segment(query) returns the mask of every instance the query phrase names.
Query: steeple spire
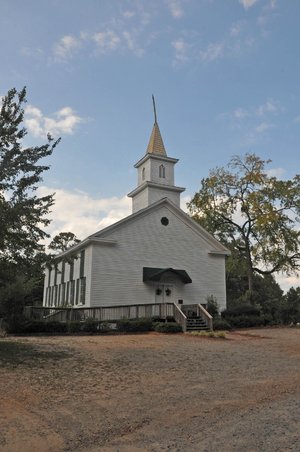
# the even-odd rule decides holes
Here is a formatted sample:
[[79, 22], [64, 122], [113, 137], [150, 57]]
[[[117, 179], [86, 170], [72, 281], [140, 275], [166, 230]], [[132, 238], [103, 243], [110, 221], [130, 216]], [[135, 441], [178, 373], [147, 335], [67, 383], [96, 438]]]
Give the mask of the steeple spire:
[[164, 156], [167, 156], [163, 141], [161, 135], [159, 127], [157, 122], [157, 118], [155, 102], [154, 96], [152, 95], [153, 106], [154, 114], [154, 124], [150, 138], [146, 153], [149, 154], [156, 154]]
[[156, 124], [157, 122], [157, 118], [156, 109], [154, 95], [152, 94], [153, 107], [154, 111], [154, 119], [155, 119], [154, 123]]

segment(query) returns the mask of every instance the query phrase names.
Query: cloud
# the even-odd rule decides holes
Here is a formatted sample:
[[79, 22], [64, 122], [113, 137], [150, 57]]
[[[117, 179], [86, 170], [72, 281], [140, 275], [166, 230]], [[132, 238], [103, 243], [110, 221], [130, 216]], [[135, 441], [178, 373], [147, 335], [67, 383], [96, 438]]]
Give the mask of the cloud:
[[123, 12], [123, 16], [128, 19], [129, 19], [135, 16], [136, 13], [134, 11], [130, 11], [128, 10]]
[[[112, 53], [120, 49], [127, 49], [139, 57], [143, 55], [145, 51], [140, 47], [142, 28], [130, 28], [130, 30], [124, 28], [121, 19], [120, 23], [115, 24], [110, 28], [99, 31], [93, 33], [85, 31], [79, 32], [77, 37], [69, 35], [62, 37], [54, 47], [54, 61], [62, 61], [69, 59], [74, 56], [76, 50], [85, 48], [85, 51], [95, 55], [99, 54], [103, 55]], [[123, 15], [123, 17], [127, 18], [134, 17], [135, 13], [131, 11], [126, 11]]]
[[203, 61], [207, 61], [210, 62], [222, 57], [224, 50], [224, 44], [223, 42], [220, 42], [216, 43], [210, 43], [204, 51], [200, 51], [200, 56]]
[[242, 5], [246, 10], [250, 8], [256, 4], [259, 0], [239, 0], [239, 3], [242, 4]]
[[230, 29], [230, 35], [233, 37], [239, 36], [242, 30], [242, 24], [241, 22], [237, 22], [233, 24], [232, 25]]
[[177, 19], [181, 18], [184, 14], [184, 12], [180, 1], [178, 0], [166, 0], [166, 3], [170, 11], [173, 18]]
[[270, 177], [282, 178], [286, 172], [287, 171], [283, 168], [272, 168], [268, 170], [266, 170], [266, 173], [269, 178]]
[[238, 119], [243, 119], [250, 115], [249, 114], [245, 109], [241, 108], [237, 108], [233, 113], [233, 116]]
[[40, 109], [32, 105], [28, 105], [25, 109], [25, 114], [24, 119], [25, 125], [29, 133], [36, 137], [45, 138], [49, 132], [54, 137], [64, 134], [70, 135], [74, 133], [75, 127], [84, 119], [75, 114], [74, 110], [70, 107], [64, 107], [52, 115], [52, 117], [44, 116]]
[[261, 123], [255, 128], [256, 132], [261, 133], [262, 133], [267, 130], [274, 127], [274, 125], [269, 123], [263, 122]]
[[271, 99], [270, 99], [265, 102], [265, 103], [258, 107], [257, 111], [257, 115], [262, 116], [268, 113], [276, 113], [281, 110], [279, 103]]
[[54, 47], [54, 56], [60, 59], [66, 59], [73, 55], [75, 51], [79, 49], [81, 46], [81, 40], [71, 35], [64, 35]]
[[124, 37], [127, 44], [128, 49], [132, 51], [136, 55], [141, 57], [144, 53], [144, 50], [138, 46], [133, 32], [124, 31], [123, 34]]
[[300, 284], [300, 279], [299, 277], [300, 275], [288, 276], [278, 274], [274, 276], [277, 282], [280, 286], [285, 292], [289, 290], [292, 287], [298, 287]]
[[106, 53], [115, 50], [120, 46], [121, 40], [119, 36], [112, 30], [107, 30], [105, 31], [96, 33], [93, 35], [93, 39], [97, 45], [97, 49], [102, 53]]
[[187, 52], [188, 52], [189, 45], [185, 42], [183, 38], [179, 38], [171, 43], [171, 44], [175, 51], [175, 60], [182, 63], [188, 60]]
[[126, 196], [120, 198], [116, 197], [95, 199], [86, 193], [79, 191], [68, 191], [63, 189], [43, 186], [38, 188], [38, 196], [44, 196], [50, 193], [55, 193], [55, 203], [51, 209], [51, 217], [52, 221], [46, 230], [52, 237], [61, 232], [72, 232], [81, 240], [105, 227], [118, 221], [131, 213], [131, 205], [132, 201]]
[[[262, 12], [259, 16], [257, 20], [258, 24], [262, 27], [264, 27], [268, 22], [274, 18], [276, 14], [274, 12], [277, 6], [277, 0], [271, 0], [267, 3], [266, 3], [262, 10]], [[264, 34], [268, 34], [264, 29], [263, 32]]]

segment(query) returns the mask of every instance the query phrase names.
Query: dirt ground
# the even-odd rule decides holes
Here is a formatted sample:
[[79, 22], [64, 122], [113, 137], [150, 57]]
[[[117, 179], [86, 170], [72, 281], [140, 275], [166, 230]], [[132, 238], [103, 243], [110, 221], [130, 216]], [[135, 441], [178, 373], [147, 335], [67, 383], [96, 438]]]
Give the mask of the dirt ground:
[[114, 451], [125, 452], [148, 451], [244, 451], [300, 451], [300, 329], [275, 328], [242, 331], [228, 334], [228, 339], [199, 338], [181, 334], [175, 335], [150, 334], [109, 336], [61, 336], [9, 337], [1, 339], [0, 348], [8, 347], [0, 363], [0, 452], [87, 451]]

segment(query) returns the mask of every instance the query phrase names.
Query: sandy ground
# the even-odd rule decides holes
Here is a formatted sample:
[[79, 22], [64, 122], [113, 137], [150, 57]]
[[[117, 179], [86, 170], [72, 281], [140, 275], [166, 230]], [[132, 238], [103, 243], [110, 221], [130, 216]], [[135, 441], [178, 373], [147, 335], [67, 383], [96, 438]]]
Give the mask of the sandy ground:
[[2, 359], [0, 370], [0, 452], [87, 451], [117, 451], [121, 452], [150, 451], [300, 451], [300, 329], [285, 328], [252, 330], [230, 333], [227, 340], [202, 338], [185, 335], [162, 335], [155, 333], [138, 335], [102, 336], [13, 337], [0, 339], [1, 343], [16, 342], [26, 347], [17, 359]]

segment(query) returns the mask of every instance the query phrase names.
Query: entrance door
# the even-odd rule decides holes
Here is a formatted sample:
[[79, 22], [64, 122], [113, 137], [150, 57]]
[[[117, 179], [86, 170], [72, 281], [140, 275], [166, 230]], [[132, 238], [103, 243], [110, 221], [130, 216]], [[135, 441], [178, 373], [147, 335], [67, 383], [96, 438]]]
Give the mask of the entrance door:
[[155, 288], [155, 303], [172, 303], [174, 299], [174, 288], [172, 284], [158, 284]]

